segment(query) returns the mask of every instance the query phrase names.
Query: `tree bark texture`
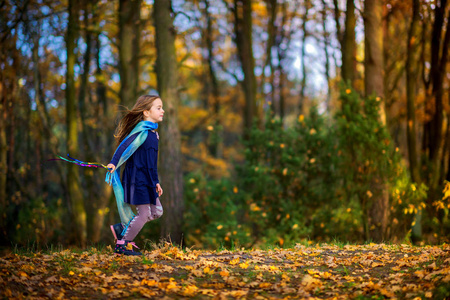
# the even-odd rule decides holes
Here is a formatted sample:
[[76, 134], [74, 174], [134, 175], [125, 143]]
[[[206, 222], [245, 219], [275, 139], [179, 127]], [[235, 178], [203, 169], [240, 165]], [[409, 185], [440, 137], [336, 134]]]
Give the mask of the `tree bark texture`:
[[[273, 91], [274, 96], [278, 90], [279, 108], [279, 114], [282, 125], [286, 115], [286, 99], [285, 94], [286, 76], [282, 63], [285, 59], [287, 55], [287, 50], [280, 46], [282, 43], [287, 41], [288, 45], [291, 41], [292, 27], [292, 20], [288, 17], [287, 6], [288, 5], [285, 1], [280, 7], [282, 17], [279, 25], [277, 26], [278, 32], [275, 38], [275, 44], [277, 52], [277, 58], [278, 62], [276, 66], [275, 70], [272, 71], [271, 78], [271, 83]], [[276, 79], [275, 73], [278, 76], [277, 80]], [[277, 81], [277, 85], [275, 82]]]
[[[371, 96], [376, 96], [383, 99], [384, 91], [384, 76], [383, 72], [384, 68], [383, 59], [383, 39], [382, 10], [383, 4], [382, 0], [365, 0], [364, 5], [365, 50], [365, 85], [366, 97]], [[369, 221], [370, 235], [371, 239], [377, 242], [383, 241], [386, 237], [386, 232], [389, 219], [389, 196], [387, 184], [385, 183], [383, 173], [379, 176], [375, 176], [372, 183], [372, 190], [373, 196], [369, 210]], [[385, 114], [383, 105], [384, 101], [380, 99], [380, 121], [385, 125], [386, 123]]]
[[[261, 79], [259, 89], [264, 99], [263, 103], [269, 98], [271, 110], [273, 114], [277, 114], [276, 106], [275, 105], [276, 101], [275, 94], [275, 87], [273, 83], [274, 75], [275, 72], [273, 63], [272, 62], [272, 52], [278, 38], [277, 34], [279, 30], [279, 26], [276, 21], [277, 17], [278, 5], [276, 0], [265, 0], [268, 18], [266, 31], [268, 35], [265, 51], [265, 59], [263, 67], [263, 71], [261, 75]], [[267, 95], [264, 91], [266, 83], [266, 69], [270, 67], [270, 73], [269, 80], [271, 84], [271, 92]], [[257, 108], [259, 112], [260, 110], [261, 102]]]
[[[107, 122], [112, 125], [113, 125], [108, 114], [108, 108], [107, 103], [105, 77], [100, 62], [101, 45], [100, 36], [100, 32], [89, 32], [92, 36], [94, 49], [93, 50], [93, 54], [95, 58], [95, 66], [96, 64], [95, 75], [96, 81], [94, 84], [95, 88], [96, 102], [93, 108], [93, 114], [92, 118], [98, 123]], [[101, 234], [105, 220], [106, 215], [105, 212], [112, 195], [112, 190], [109, 185], [104, 184], [102, 179], [96, 178], [95, 185], [101, 188], [92, 190], [91, 194], [96, 204], [94, 208], [96, 211], [92, 221], [87, 223], [93, 228], [89, 231], [92, 238], [92, 242], [97, 242], [101, 240]], [[114, 136], [102, 134], [103, 128], [95, 128], [95, 137], [92, 138], [92, 142], [97, 149], [101, 149], [114, 144], [113, 137]], [[92, 22], [91, 26], [94, 28], [99, 28], [99, 1], [95, 1], [97, 2], [91, 6], [93, 11], [92, 18]], [[94, 151], [93, 156], [98, 161], [107, 161], [110, 157], [108, 151], [102, 151], [98, 153]]]
[[304, 4], [304, 7], [305, 11], [303, 16], [302, 17], [302, 29], [303, 33], [301, 51], [301, 56], [300, 56], [302, 67], [302, 75], [300, 95], [299, 108], [299, 114], [304, 114], [305, 95], [306, 89], [306, 79], [307, 75], [306, 62], [306, 40], [308, 36], [308, 32], [307, 31], [306, 26], [308, 19], [309, 8], [310, 4], [308, 0], [306, 0]]
[[346, 12], [345, 23], [345, 28], [342, 39], [341, 47], [342, 57], [342, 61], [341, 74], [343, 81], [352, 85], [355, 78], [356, 68], [356, 63], [355, 59], [356, 55], [356, 49], [355, 30], [356, 24], [355, 7], [354, 0], [347, 0]]
[[[76, 58], [75, 50], [78, 37], [78, 23], [77, 25], [78, 13], [75, 1], [69, 0], [68, 9], [69, 7], [69, 20], [66, 38], [67, 56], [66, 91], [66, 115], [67, 137], [67, 149], [68, 153], [75, 157], [78, 157], [79, 142], [78, 141], [77, 116], [75, 80], [74, 70]], [[78, 244], [84, 247], [86, 244], [86, 213], [84, 207], [83, 198], [79, 181], [79, 167], [73, 164], [67, 164], [68, 172], [67, 178], [68, 192], [68, 196], [70, 200], [71, 230], [72, 234], [68, 237], [70, 242]]]
[[[86, 122], [88, 118], [88, 108], [86, 99], [88, 99], [90, 94], [89, 89], [88, 76], [90, 72], [93, 38], [93, 34], [90, 28], [91, 25], [89, 16], [89, 12], [93, 10], [89, 2], [84, 2], [84, 28], [86, 48], [83, 58], [83, 71], [80, 77], [80, 85], [78, 101], [82, 128], [82, 133], [85, 157], [94, 158], [94, 149], [102, 148], [94, 146], [94, 134], [95, 130]], [[87, 168], [82, 169], [86, 182], [86, 197], [90, 200], [85, 201], [87, 232], [87, 239], [92, 243], [99, 243], [104, 216], [101, 212], [103, 211], [102, 200], [98, 192], [98, 186], [103, 183], [99, 183], [91, 169]]]
[[[7, 100], [7, 91], [5, 86], [3, 83], [3, 77], [0, 73], [0, 208], [2, 212], [1, 216], [2, 220], [6, 220], [6, 194], [7, 172], [7, 155], [8, 149], [6, 131], [7, 116], [6, 112]], [[1, 221], [1, 230], [5, 229], [4, 225], [5, 221]], [[6, 232], [0, 232], [1, 236], [3, 236], [3, 233], [6, 234]]]
[[128, 107], [133, 106], [138, 96], [139, 70], [140, 37], [140, 18], [141, 0], [119, 0], [119, 70], [121, 86], [120, 93], [120, 99], [122, 104]]
[[364, 63], [365, 69], [365, 93], [366, 97], [373, 95], [383, 98], [384, 93], [383, 74], [383, 67], [384, 63], [383, 56], [383, 41], [382, 0], [365, 0], [364, 18], [365, 38], [365, 59]]
[[[416, 129], [415, 102], [417, 90], [416, 86], [417, 76], [419, 47], [418, 42], [419, 38], [420, 20], [420, 0], [413, 0], [411, 25], [408, 33], [406, 66], [405, 64], [406, 72], [407, 116], [407, 124], [406, 128], [407, 132], [407, 136], [408, 154], [410, 175], [413, 182], [418, 183], [422, 182], [420, 175], [417, 148]], [[417, 211], [415, 224], [412, 229], [412, 235], [414, 240], [420, 240], [422, 237], [421, 211]]]
[[421, 181], [420, 178], [418, 160], [416, 134], [415, 100], [417, 76], [419, 47], [418, 43], [419, 39], [420, 19], [420, 0], [413, 0], [413, 7], [412, 18], [408, 36], [406, 67], [406, 73], [407, 111], [407, 137], [408, 149], [409, 167], [412, 180], [417, 183]]
[[436, 190], [442, 180], [443, 142], [443, 138], [445, 134], [443, 126], [444, 116], [443, 95], [444, 97], [444, 75], [445, 77], [449, 52], [450, 36], [450, 22], [447, 20], [445, 36], [443, 40], [442, 31], [445, 23], [447, 9], [447, 0], [441, 0], [436, 3], [435, 14], [435, 23], [434, 21], [431, 42], [431, 65], [430, 76], [432, 87], [432, 92], [434, 103], [434, 111], [431, 113], [432, 117], [429, 123], [429, 158], [431, 162], [430, 187], [432, 191]]
[[341, 27], [340, 18], [341, 11], [340, 10], [339, 5], [339, 1], [337, 0], [333, 0], [333, 4], [334, 10], [333, 9], [335, 21], [336, 27], [337, 39], [342, 46], [343, 43], [343, 35]]
[[153, 14], [155, 27], [157, 55], [156, 65], [157, 81], [159, 94], [163, 102], [165, 113], [164, 120], [161, 124], [161, 129], [160, 150], [161, 156], [159, 168], [161, 176], [161, 184], [164, 190], [164, 194], [161, 200], [164, 210], [164, 215], [162, 219], [161, 234], [163, 238], [169, 238], [174, 244], [181, 244], [183, 239], [183, 213], [184, 209], [183, 190], [181, 144], [181, 139], [178, 121], [178, 115], [179, 97], [177, 91], [178, 80], [177, 61], [175, 49], [175, 30], [173, 24], [173, 18], [170, 0], [155, 1]]
[[[7, 237], [7, 210], [8, 202], [7, 198], [9, 189], [8, 184], [8, 173], [11, 175], [8, 163], [8, 154], [15, 151], [8, 143], [9, 132], [11, 132], [12, 121], [13, 115], [12, 110], [15, 102], [14, 95], [16, 94], [17, 86], [17, 71], [19, 70], [20, 58], [16, 45], [17, 41], [17, 34], [14, 34], [8, 39], [0, 43], [0, 64], [4, 66], [0, 74], [0, 232], [0, 237]], [[7, 62], [7, 60], [13, 60], [12, 64]], [[0, 245], [4, 245], [6, 243], [0, 241]]]
[[244, 119], [244, 127], [248, 132], [251, 128], [254, 120], [257, 115], [257, 89], [256, 78], [254, 72], [255, 64], [252, 45], [252, 13], [251, 0], [235, 0], [234, 3], [235, 29], [236, 39], [236, 43], [238, 51], [238, 56], [244, 73], [243, 88], [245, 96]]
[[214, 126], [213, 131], [210, 132], [209, 150], [212, 155], [217, 158], [223, 157], [223, 131], [221, 127], [220, 114], [220, 89], [218, 80], [213, 67], [214, 56], [213, 47], [213, 22], [212, 17], [209, 12], [209, 4], [210, 0], [205, 0], [205, 13], [207, 25], [205, 38], [208, 51], [208, 56], [207, 58], [209, 75], [212, 87], [213, 106], [212, 104], [214, 119]]
[[[8, 142], [8, 128], [10, 125], [9, 117], [11, 116], [12, 97], [15, 88], [16, 80], [8, 80], [6, 74], [10, 73], [10, 76], [16, 77], [14, 68], [0, 72], [0, 212], [0, 236], [1, 238], [0, 245], [6, 245], [8, 228], [7, 223], [7, 207], [8, 203], [7, 199], [8, 191], [8, 152], [11, 151]], [[6, 53], [10, 51], [5, 50], [7, 42], [0, 45], [0, 62], [4, 63], [7, 58]], [[11, 41], [15, 43], [16, 41], [16, 35]], [[16, 54], [13, 60], [17, 60]], [[16, 48], [9, 45], [7, 45], [11, 48]], [[6, 62], [4, 66], [9, 66]], [[17, 64], [15, 61], [13, 65]]]
[[321, 12], [322, 20], [322, 25], [324, 41], [325, 66], [325, 76], [327, 83], [327, 94], [326, 103], [327, 107], [329, 107], [331, 99], [331, 90], [332, 92], [331, 86], [330, 65], [329, 51], [330, 43], [329, 33], [328, 33], [326, 24], [327, 20], [327, 5], [325, 0], [322, 0], [322, 5], [323, 7]]

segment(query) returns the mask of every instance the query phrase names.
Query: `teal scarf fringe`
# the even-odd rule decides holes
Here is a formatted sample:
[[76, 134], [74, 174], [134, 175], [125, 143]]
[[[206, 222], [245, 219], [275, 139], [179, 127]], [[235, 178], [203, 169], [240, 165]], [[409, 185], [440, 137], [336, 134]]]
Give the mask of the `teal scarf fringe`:
[[122, 224], [129, 224], [135, 215], [132, 209], [130, 204], [124, 202], [124, 190], [120, 178], [120, 167], [143, 143], [146, 139], [148, 134], [148, 130], [154, 130], [158, 128], [158, 124], [148, 121], [140, 121], [131, 132], [121, 143], [116, 150], [131, 136], [139, 132], [139, 134], [136, 138], [125, 150], [122, 154], [116, 167], [114, 173], [107, 172], [105, 180], [108, 184], [112, 185], [116, 199], [119, 214]]

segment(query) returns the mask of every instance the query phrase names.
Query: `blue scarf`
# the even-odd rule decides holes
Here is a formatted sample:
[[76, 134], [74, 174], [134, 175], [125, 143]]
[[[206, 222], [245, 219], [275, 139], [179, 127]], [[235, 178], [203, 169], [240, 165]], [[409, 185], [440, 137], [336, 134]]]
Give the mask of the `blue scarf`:
[[143, 143], [146, 139], [148, 134], [148, 130], [154, 130], [158, 128], [158, 124], [148, 121], [140, 121], [134, 128], [131, 132], [121, 143], [118, 148], [132, 135], [139, 132], [138, 136], [136, 138], [125, 150], [122, 154], [113, 173], [107, 172], [105, 181], [109, 184], [112, 185], [116, 199], [118, 210], [122, 224], [129, 224], [135, 215], [129, 204], [124, 202], [124, 190], [120, 178], [120, 167]]

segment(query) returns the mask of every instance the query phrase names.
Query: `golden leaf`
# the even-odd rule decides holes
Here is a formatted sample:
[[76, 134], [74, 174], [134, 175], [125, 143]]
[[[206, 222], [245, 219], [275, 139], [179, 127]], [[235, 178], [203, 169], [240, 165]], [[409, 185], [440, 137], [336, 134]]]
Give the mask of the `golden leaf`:
[[373, 262], [371, 266], [373, 268], [380, 266], [384, 266], [383, 265], [382, 263]]
[[248, 291], [238, 290], [234, 291], [229, 292], [229, 293], [232, 297], [239, 298], [243, 297], [247, 295]]
[[280, 271], [280, 269], [278, 267], [274, 266], [270, 266], [269, 269], [271, 271]]
[[264, 288], [268, 288], [272, 286], [272, 284], [268, 282], [264, 282], [259, 284], [259, 288], [266, 289]]
[[202, 271], [198, 270], [194, 270], [191, 272], [194, 276], [198, 277], [202, 277], [203, 275]]
[[309, 275], [305, 275], [302, 280], [302, 284], [305, 288], [306, 291], [310, 291], [316, 288], [316, 287], [320, 287], [322, 284], [320, 280], [314, 278]]
[[246, 263], [242, 263], [238, 265], [241, 267], [239, 268], [246, 269], [247, 269], [249, 265]]
[[151, 287], [152, 286], [157, 286], [158, 284], [159, 283], [155, 280], [150, 280], [144, 279], [141, 281], [141, 285], [146, 285]]
[[198, 287], [197, 287], [194, 285], [189, 285], [185, 287], [182, 293], [184, 294], [182, 295], [189, 296], [194, 296], [198, 291]]

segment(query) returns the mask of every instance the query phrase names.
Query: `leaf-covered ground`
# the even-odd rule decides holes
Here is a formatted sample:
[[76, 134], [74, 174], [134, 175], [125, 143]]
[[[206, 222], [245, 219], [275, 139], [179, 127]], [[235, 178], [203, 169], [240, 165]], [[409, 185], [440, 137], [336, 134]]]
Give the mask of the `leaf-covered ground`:
[[292, 249], [216, 251], [208, 251], [181, 249], [168, 244], [151, 251], [144, 251], [142, 257], [124, 257], [113, 255], [110, 248], [100, 251], [93, 248], [84, 252], [67, 250], [47, 253], [11, 253], [0, 258], [0, 298], [34, 298], [69, 299], [86, 298], [99, 299], [122, 298], [159, 298], [232, 299], [236, 298], [249, 299], [350, 299], [444, 299], [450, 296], [450, 245], [418, 247], [406, 245], [395, 245], [373, 244], [356, 246], [352, 245], [324, 245], [310, 246], [298, 245]]

